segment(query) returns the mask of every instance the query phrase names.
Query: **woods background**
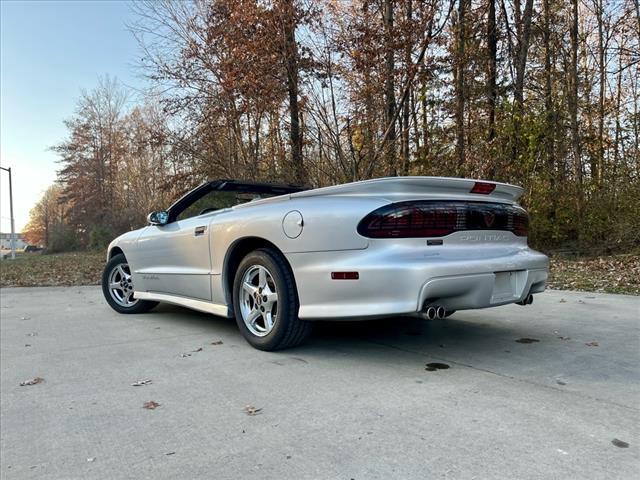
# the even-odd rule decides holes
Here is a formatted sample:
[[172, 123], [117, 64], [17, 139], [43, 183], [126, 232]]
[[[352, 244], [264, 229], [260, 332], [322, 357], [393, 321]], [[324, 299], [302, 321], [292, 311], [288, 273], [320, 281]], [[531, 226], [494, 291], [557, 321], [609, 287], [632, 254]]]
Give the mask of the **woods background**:
[[564, 249], [591, 254], [638, 251], [640, 244], [640, 10], [637, 0], [492, 0], [258, 1], [238, 0], [154, 1], [134, 3], [137, 21], [128, 27], [140, 44], [139, 72], [150, 80], [148, 92], [130, 91], [106, 75], [94, 89], [81, 93], [75, 115], [66, 122], [69, 136], [53, 148], [61, 158], [58, 179], [34, 208], [25, 233], [29, 243], [46, 245], [50, 251], [102, 247], [117, 234], [144, 225], [147, 212], [168, 206], [176, 197], [206, 179], [231, 178], [294, 183], [321, 186], [387, 175], [467, 176], [516, 183], [527, 189], [522, 202], [531, 214], [530, 244], [546, 251]]

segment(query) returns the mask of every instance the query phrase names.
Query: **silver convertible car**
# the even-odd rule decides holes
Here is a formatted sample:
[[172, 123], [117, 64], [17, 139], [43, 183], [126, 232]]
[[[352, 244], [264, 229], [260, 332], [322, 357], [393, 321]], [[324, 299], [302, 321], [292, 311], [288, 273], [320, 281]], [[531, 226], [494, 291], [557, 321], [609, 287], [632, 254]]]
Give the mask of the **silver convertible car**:
[[516, 203], [523, 189], [507, 184], [455, 178], [425, 177], [383, 178], [309, 190], [297, 187], [223, 180], [208, 182], [187, 193], [166, 210], [148, 214], [149, 226], [121, 235], [110, 244], [102, 282], [105, 299], [119, 313], [140, 313], [150, 310], [159, 302], [167, 302], [222, 316], [235, 317], [240, 330], [250, 344], [262, 350], [276, 350], [299, 344], [309, 335], [313, 319], [362, 319], [385, 316], [418, 315], [429, 319], [444, 318], [457, 310], [487, 308], [512, 303], [531, 304], [533, 294], [543, 292], [548, 274], [548, 257], [527, 247], [528, 214]]

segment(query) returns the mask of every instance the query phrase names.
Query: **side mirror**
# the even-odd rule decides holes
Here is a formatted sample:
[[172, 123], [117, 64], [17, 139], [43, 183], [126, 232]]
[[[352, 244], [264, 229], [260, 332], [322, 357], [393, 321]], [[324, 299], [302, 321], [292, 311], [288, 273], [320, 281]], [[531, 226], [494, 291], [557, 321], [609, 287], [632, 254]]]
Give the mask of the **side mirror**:
[[167, 224], [169, 219], [169, 213], [166, 211], [156, 211], [150, 213], [147, 217], [148, 224], [160, 226]]

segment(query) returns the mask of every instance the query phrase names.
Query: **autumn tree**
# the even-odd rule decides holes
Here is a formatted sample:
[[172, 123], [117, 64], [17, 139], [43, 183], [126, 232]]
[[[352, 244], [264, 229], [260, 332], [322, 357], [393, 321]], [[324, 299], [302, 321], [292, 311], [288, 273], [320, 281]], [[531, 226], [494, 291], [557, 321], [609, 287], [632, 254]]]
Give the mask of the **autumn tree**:
[[306, 183], [314, 187], [395, 174], [479, 177], [525, 185], [523, 202], [532, 215], [531, 243], [544, 249], [629, 250], [640, 244], [640, 13], [637, 0], [422, 0], [268, 0], [158, 0], [134, 3], [138, 20], [130, 28], [141, 44], [141, 70], [150, 80], [149, 96], [138, 105], [130, 105], [123, 89], [104, 79], [95, 90], [82, 94], [75, 117], [68, 121], [69, 138], [56, 147], [62, 166], [59, 177], [66, 222], [86, 245], [92, 231], [120, 232], [144, 223], [144, 212], [163, 204], [204, 179], [227, 178]]
[[24, 238], [28, 244], [49, 247], [55, 242], [54, 236], [59, 226], [65, 224], [65, 210], [69, 206], [62, 201], [62, 187], [59, 185], [51, 185], [44, 193], [39, 201], [32, 208], [29, 215], [29, 220], [23, 231]]

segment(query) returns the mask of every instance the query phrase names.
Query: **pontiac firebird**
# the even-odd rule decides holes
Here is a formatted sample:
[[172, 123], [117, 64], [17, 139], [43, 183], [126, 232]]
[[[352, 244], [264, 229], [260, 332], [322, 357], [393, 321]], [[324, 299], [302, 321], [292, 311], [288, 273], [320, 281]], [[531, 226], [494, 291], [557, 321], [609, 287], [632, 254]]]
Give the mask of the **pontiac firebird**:
[[430, 319], [447, 317], [457, 310], [486, 308], [512, 303], [531, 304], [533, 294], [543, 292], [548, 274], [548, 258], [527, 246], [528, 215], [517, 203], [523, 189], [509, 184], [454, 178], [428, 177], [390, 177], [307, 190], [299, 187], [221, 180], [204, 183], [175, 202], [168, 210], [149, 213], [147, 227], [120, 235], [109, 245], [102, 281], [103, 294], [111, 307], [119, 313], [143, 313], [163, 301], [226, 317], [234, 317], [242, 334], [256, 349], [273, 350], [299, 345], [309, 334], [314, 319], [364, 319], [383, 316], [418, 315]]

